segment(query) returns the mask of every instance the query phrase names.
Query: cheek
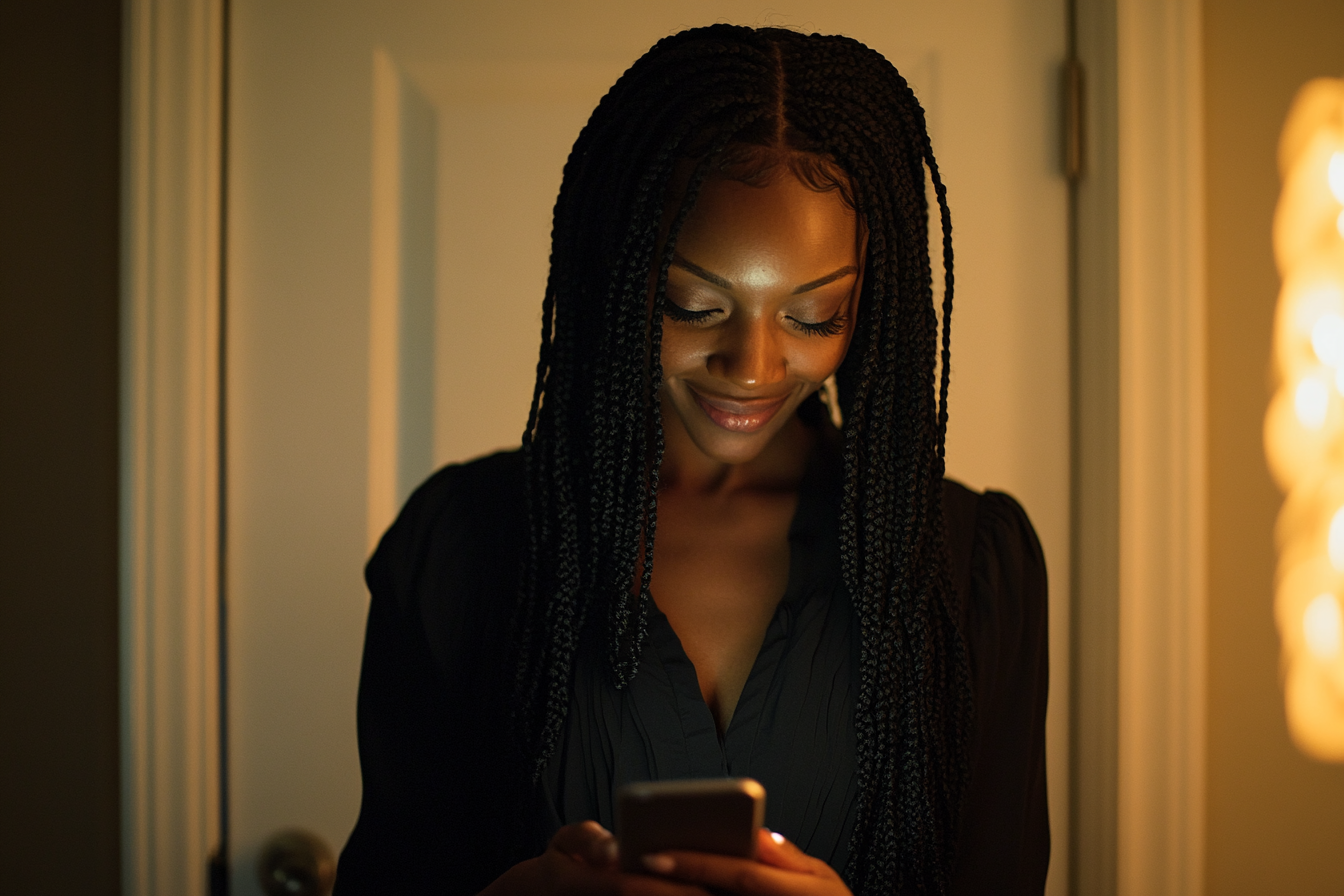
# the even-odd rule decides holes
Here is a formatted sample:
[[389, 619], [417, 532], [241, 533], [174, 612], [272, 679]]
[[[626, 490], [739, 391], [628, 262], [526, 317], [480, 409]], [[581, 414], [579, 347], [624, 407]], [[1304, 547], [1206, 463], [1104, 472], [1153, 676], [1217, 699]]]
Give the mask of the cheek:
[[672, 328], [665, 325], [661, 336], [660, 360], [665, 376], [675, 375], [684, 372], [702, 363], [702, 356], [706, 350], [700, 343], [704, 340], [696, 339], [694, 334], [688, 334], [680, 328]]
[[789, 363], [794, 375], [808, 382], [819, 384], [837, 370], [845, 356], [849, 341], [847, 336], [827, 339], [816, 337], [801, 341], [796, 350], [790, 353]]

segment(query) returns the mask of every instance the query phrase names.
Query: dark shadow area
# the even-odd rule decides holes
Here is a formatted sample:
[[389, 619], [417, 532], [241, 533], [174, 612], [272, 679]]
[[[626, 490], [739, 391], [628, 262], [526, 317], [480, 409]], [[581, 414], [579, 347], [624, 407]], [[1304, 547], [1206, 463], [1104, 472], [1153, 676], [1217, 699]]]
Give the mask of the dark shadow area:
[[118, 684], [118, 427], [119, 204], [121, 89], [121, 3], [78, 3], [65, 1], [0, 5], [0, 358], [0, 891], [27, 894], [108, 894], [120, 892]]

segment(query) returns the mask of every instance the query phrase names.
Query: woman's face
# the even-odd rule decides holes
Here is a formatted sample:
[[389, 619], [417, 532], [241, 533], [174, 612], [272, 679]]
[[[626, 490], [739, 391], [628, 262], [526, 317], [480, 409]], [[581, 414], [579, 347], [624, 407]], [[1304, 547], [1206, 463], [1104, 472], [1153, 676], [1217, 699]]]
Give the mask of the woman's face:
[[707, 179], [680, 233], [668, 281], [661, 353], [664, 380], [661, 396], [665, 427], [682, 426], [697, 449], [713, 461], [736, 464], [755, 459], [793, 416], [799, 404], [838, 368], [851, 342], [864, 264], [857, 216], [836, 191], [816, 192], [783, 168], [764, 188], [724, 179]]

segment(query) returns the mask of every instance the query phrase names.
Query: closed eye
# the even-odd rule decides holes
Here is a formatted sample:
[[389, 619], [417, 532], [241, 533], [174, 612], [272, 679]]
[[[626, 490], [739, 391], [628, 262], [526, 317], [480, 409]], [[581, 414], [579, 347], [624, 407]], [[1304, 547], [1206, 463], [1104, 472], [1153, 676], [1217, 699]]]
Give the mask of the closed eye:
[[810, 336], [833, 336], [838, 335], [844, 331], [847, 319], [843, 312], [838, 312], [835, 316], [825, 321], [813, 323], [798, 320], [794, 318], [788, 318], [795, 327], [804, 334]]
[[664, 312], [665, 316], [675, 321], [689, 323], [698, 323], [708, 321], [713, 315], [721, 313], [721, 309], [711, 309], [694, 311], [680, 306], [669, 300], [664, 301]]

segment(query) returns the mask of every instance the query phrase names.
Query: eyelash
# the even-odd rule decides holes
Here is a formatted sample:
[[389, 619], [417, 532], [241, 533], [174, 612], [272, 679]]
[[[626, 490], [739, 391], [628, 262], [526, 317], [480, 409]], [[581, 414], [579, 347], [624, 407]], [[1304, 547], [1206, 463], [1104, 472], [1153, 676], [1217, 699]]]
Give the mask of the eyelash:
[[838, 314], [828, 320], [816, 323], [806, 323], [792, 319], [794, 324], [807, 335], [815, 335], [828, 337], [837, 335], [843, 332], [847, 319], [843, 314]]
[[[823, 322], [809, 323], [789, 318], [796, 328], [807, 336], [819, 336], [828, 337], [837, 335], [843, 332], [847, 319], [841, 312]], [[706, 322], [711, 316], [720, 313], [719, 309], [696, 311], [683, 308], [669, 300], [664, 303], [664, 315], [675, 321], [694, 324]]]
[[719, 313], [719, 309], [714, 309], [699, 311], [692, 311], [667, 300], [664, 304], [664, 315], [673, 320], [685, 323], [699, 323], [708, 320], [712, 315]]

